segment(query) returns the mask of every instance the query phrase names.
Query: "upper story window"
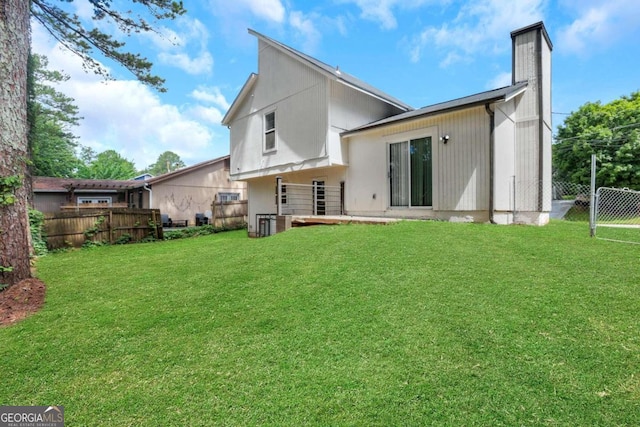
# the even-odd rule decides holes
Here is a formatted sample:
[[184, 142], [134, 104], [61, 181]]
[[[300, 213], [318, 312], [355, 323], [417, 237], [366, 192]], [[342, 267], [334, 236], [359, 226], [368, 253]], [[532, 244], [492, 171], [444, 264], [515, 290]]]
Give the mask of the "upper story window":
[[275, 111], [264, 115], [264, 151], [267, 152], [276, 150], [276, 122]]

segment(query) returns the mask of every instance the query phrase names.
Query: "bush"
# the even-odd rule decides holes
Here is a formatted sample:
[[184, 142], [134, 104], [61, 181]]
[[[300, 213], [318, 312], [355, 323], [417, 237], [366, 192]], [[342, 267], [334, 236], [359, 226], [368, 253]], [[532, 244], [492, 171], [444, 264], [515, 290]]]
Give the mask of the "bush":
[[47, 237], [44, 228], [44, 214], [41, 212], [30, 208], [28, 213], [29, 217], [30, 229], [34, 254], [37, 256], [42, 256], [48, 254], [47, 243]]
[[167, 231], [164, 232], [164, 240], [173, 240], [177, 239], [201, 236], [227, 231], [236, 230], [246, 228], [246, 223], [239, 223], [232, 225], [227, 225], [220, 227], [215, 227], [212, 225], [206, 225], [195, 227], [188, 227], [183, 229]]

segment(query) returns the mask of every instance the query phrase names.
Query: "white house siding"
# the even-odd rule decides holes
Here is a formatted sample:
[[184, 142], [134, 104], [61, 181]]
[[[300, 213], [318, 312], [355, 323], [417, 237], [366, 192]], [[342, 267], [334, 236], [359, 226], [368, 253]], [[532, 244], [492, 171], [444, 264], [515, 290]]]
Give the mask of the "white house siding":
[[276, 182], [274, 177], [267, 177], [257, 178], [247, 181], [248, 207], [248, 235], [254, 237], [258, 235], [257, 214], [276, 214], [275, 192]]
[[516, 169], [515, 160], [515, 101], [513, 100], [507, 102], [495, 104], [493, 107], [495, 117], [494, 124], [494, 139], [495, 143], [494, 156], [494, 222], [501, 224], [509, 224], [513, 222], [513, 217], [512, 213], [514, 205]]
[[[541, 82], [542, 86], [542, 96], [543, 146], [543, 190], [545, 195], [551, 195], [552, 191], [552, 115], [551, 107], [552, 105], [551, 71], [551, 48], [542, 37], [542, 78]], [[542, 211], [551, 212], [551, 197], [543, 197], [543, 202]]]
[[340, 133], [402, 112], [404, 111], [337, 81], [330, 81], [329, 87], [330, 91], [329, 98], [329, 135], [328, 142], [331, 165], [347, 165], [349, 161], [347, 146], [341, 141]]
[[[311, 160], [310, 165], [315, 166], [314, 160], [328, 158], [326, 144], [328, 124], [327, 109], [327, 79], [323, 75], [260, 40], [259, 53], [259, 73], [253, 90], [239, 110], [231, 126], [232, 172], [239, 180], [267, 174], [275, 174], [295, 168], [304, 168], [309, 166], [300, 163], [302, 158]], [[269, 153], [263, 153], [263, 115], [273, 111], [276, 113], [276, 151]]]
[[[516, 173], [515, 210], [529, 216], [525, 221], [546, 222], [545, 215], [539, 212], [550, 212], [551, 204], [550, 196], [551, 178], [551, 102], [550, 47], [539, 30], [518, 34], [514, 39], [514, 61], [513, 78], [515, 82], [527, 80], [529, 83], [527, 89], [519, 101], [516, 119]], [[540, 49], [541, 56], [537, 56]]]
[[[477, 221], [488, 220], [489, 200], [489, 116], [483, 106], [388, 126], [348, 137], [350, 165], [345, 186], [345, 207], [349, 215], [391, 216], [413, 218], [462, 218]], [[388, 143], [432, 136], [433, 174], [433, 206], [429, 208], [411, 208], [390, 207], [388, 172]], [[439, 138], [446, 133], [450, 138], [446, 146]]]

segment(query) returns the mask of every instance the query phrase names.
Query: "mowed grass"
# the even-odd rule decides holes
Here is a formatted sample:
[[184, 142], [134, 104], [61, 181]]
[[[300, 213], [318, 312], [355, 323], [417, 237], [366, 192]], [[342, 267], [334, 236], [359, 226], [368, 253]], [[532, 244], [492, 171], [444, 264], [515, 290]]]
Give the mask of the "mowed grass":
[[106, 247], [51, 255], [38, 260], [38, 276], [48, 284], [47, 301], [43, 311], [14, 326], [0, 329], [0, 403], [4, 405], [64, 405], [67, 426], [193, 426], [312, 425], [325, 426], [476, 425], [623, 426], [640, 425], [640, 247], [589, 238], [586, 224], [556, 222], [544, 227], [404, 222], [392, 225], [353, 225], [298, 228], [266, 239], [248, 239], [243, 231], [161, 243]]

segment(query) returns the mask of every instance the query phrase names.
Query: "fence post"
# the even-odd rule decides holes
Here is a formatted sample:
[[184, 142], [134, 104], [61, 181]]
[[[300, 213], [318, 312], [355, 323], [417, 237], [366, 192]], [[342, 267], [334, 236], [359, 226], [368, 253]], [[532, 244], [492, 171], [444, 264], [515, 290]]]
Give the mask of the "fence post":
[[345, 183], [346, 182], [342, 181], [340, 183], [340, 215], [344, 215], [344, 206], [345, 188]]
[[277, 175], [276, 179], [277, 187], [276, 192], [276, 196], [277, 214], [278, 216], [282, 215], [282, 198], [281, 200], [282, 194], [282, 177]]
[[314, 216], [317, 215], [317, 205], [318, 199], [317, 201], [318, 193], [318, 181], [314, 180], [312, 181], [313, 185], [313, 186], [312, 190], [313, 194], [312, 200], [313, 198], [312, 205], [312, 213]]
[[113, 233], [112, 225], [113, 221], [113, 212], [110, 208], [109, 210], [109, 222], [108, 226], [109, 240], [110, 244], [114, 244]]
[[591, 158], [591, 176], [590, 199], [589, 221], [590, 223], [590, 236], [594, 238], [596, 231], [595, 227], [596, 227], [595, 221], [596, 205], [595, 183], [596, 177], [596, 155], [592, 153]]

